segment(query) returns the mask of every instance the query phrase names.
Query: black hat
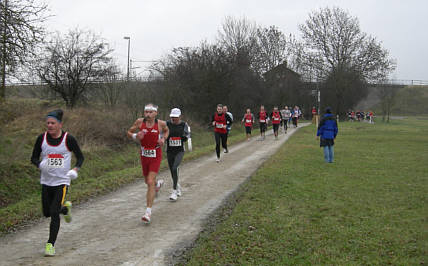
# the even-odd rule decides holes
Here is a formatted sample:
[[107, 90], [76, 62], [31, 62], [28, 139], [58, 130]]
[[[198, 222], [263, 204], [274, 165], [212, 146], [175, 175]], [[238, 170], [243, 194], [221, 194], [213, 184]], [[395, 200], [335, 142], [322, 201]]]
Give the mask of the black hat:
[[331, 107], [327, 107], [325, 111], [327, 113], [331, 113]]
[[64, 112], [60, 109], [56, 109], [58, 110], [54, 110], [48, 113], [46, 117], [49, 118], [49, 117], [54, 118], [60, 122], [62, 121], [63, 113]]

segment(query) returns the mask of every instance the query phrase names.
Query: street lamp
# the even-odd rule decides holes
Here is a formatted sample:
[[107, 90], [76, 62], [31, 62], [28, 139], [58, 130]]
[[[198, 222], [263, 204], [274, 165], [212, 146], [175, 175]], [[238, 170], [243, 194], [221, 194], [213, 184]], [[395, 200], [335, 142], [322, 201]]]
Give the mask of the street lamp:
[[128, 40], [128, 53], [127, 68], [127, 81], [129, 81], [130, 67], [130, 37], [126, 36], [125, 35], [124, 39]]

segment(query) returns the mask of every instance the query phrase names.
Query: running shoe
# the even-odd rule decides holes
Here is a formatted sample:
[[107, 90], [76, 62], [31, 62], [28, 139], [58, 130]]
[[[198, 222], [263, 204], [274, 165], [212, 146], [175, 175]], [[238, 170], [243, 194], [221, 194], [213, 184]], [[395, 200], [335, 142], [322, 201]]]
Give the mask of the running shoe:
[[228, 149], [224, 149], [224, 153], [228, 153]]
[[162, 179], [158, 180], [157, 179], [155, 189], [156, 193], [158, 193], [163, 185], [164, 184], [164, 180]]
[[143, 223], [148, 224], [150, 223], [151, 219], [151, 215], [146, 212], [142, 218]]
[[51, 257], [55, 256], [55, 249], [53, 245], [51, 243], [47, 243], [45, 249], [45, 256], [47, 257]]
[[177, 194], [177, 190], [173, 190], [173, 191], [170, 196], [169, 199], [172, 201], [176, 201], [178, 196]]
[[181, 187], [178, 183], [177, 186], [177, 196], [179, 196], [179, 198], [182, 194]]
[[66, 201], [63, 206], [67, 208], [67, 214], [65, 215], [64, 216], [65, 221], [68, 223], [70, 223], [72, 220], [71, 211], [72, 203], [70, 201]]
[[217, 158], [216, 161], [218, 164], [220, 162], [220, 158]]

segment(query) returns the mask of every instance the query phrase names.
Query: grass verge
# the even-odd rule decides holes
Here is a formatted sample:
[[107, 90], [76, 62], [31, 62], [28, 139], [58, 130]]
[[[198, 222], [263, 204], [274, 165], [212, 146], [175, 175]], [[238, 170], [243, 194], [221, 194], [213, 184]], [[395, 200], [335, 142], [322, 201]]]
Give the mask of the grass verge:
[[344, 123], [339, 124], [339, 134], [335, 147], [335, 162], [331, 164], [324, 163], [322, 152], [314, 136], [315, 126], [304, 127], [296, 134], [243, 186], [239, 201], [228, 218], [218, 224], [213, 232], [201, 234], [194, 249], [185, 255], [184, 261], [189, 265], [292, 265], [297, 264], [359, 265], [363, 264], [378, 265], [392, 264], [399, 265], [422, 265], [426, 263], [428, 236], [427, 226], [428, 200], [428, 119], [409, 118], [404, 120], [393, 120], [390, 124]]

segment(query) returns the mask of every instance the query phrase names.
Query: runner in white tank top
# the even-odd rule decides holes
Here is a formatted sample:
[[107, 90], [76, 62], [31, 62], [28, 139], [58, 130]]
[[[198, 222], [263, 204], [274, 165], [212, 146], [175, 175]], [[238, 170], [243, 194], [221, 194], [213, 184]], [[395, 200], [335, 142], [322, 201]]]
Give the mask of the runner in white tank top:
[[[47, 131], [39, 135], [35, 144], [32, 155], [31, 162], [40, 169], [41, 173], [40, 183], [42, 184], [42, 206], [44, 217], [51, 217], [49, 234], [49, 238], [45, 248], [45, 256], [55, 256], [55, 250], [54, 246], [59, 231], [60, 223], [60, 214], [63, 214], [66, 222], [71, 222], [71, 202], [68, 201], [64, 202], [67, 190], [71, 180], [77, 178], [77, 173], [83, 163], [84, 158], [78, 145], [74, 137], [68, 133], [62, 131], [62, 118], [63, 114], [62, 110], [56, 110], [49, 113], [46, 118]], [[72, 153], [76, 155], [76, 166], [70, 170]]]

